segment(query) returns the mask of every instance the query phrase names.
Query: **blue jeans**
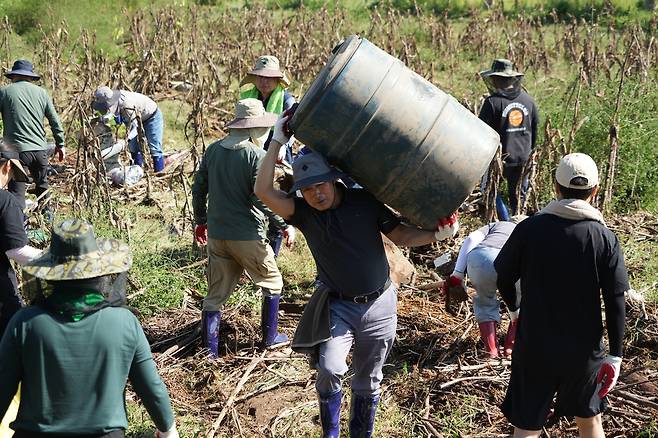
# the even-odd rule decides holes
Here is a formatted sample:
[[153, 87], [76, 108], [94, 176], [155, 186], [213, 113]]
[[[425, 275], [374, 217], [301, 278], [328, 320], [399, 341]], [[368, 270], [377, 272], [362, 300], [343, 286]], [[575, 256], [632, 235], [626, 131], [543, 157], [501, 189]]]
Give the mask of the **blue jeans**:
[[[143, 125], [151, 156], [155, 158], [163, 156], [162, 145], [164, 122], [163, 116], [161, 111], [158, 108], [155, 113], [148, 120], [143, 121]], [[135, 153], [139, 151], [139, 147], [137, 137], [135, 137], [129, 141], [129, 148], [131, 153]]]
[[[470, 280], [476, 290], [477, 294], [473, 299], [473, 305], [475, 317], [478, 322], [491, 321], [500, 322], [500, 305], [497, 295], [497, 274], [493, 263], [501, 249], [478, 246], [469, 253], [467, 261], [467, 273]], [[519, 284], [517, 281], [517, 303], [520, 296], [520, 291]]]

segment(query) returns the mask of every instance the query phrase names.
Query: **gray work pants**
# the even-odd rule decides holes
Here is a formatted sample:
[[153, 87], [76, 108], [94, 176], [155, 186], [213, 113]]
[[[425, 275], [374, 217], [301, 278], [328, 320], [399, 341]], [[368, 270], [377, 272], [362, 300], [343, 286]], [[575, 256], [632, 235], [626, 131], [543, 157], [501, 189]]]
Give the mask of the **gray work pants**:
[[397, 291], [392, 284], [378, 299], [369, 303], [361, 304], [330, 298], [330, 309], [331, 339], [319, 345], [316, 388], [319, 394], [325, 396], [339, 391], [342, 387], [341, 379], [348, 370], [346, 359], [353, 343], [355, 344], [352, 360], [352, 366], [354, 373], [351, 383], [352, 392], [357, 395], [368, 396], [380, 394], [380, 384], [383, 377], [382, 369], [394, 341], [397, 323]]

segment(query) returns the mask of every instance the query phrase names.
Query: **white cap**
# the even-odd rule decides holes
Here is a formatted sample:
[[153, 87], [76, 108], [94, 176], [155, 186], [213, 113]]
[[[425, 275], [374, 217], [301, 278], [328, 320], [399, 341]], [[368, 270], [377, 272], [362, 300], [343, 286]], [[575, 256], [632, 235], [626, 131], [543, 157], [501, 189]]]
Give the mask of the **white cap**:
[[[561, 160], [555, 174], [556, 181], [563, 187], [584, 190], [592, 188], [599, 184], [598, 170], [595, 162], [590, 156], [582, 153], [574, 153], [564, 156]], [[580, 185], [572, 184], [572, 180], [578, 177], [586, 179], [586, 185]]]

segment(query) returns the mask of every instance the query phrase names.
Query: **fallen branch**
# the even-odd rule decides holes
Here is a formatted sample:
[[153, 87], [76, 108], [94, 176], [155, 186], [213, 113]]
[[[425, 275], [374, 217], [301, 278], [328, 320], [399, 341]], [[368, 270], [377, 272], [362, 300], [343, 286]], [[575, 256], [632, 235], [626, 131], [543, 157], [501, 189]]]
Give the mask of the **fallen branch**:
[[255, 357], [246, 369], [242, 377], [226, 402], [224, 407], [215, 421], [211, 430], [205, 437], [211, 438], [216, 435], [222, 422], [229, 410], [234, 405], [237, 394], [241, 391], [244, 385], [257, 365], [264, 359], [267, 353], [265, 350], [260, 357]]

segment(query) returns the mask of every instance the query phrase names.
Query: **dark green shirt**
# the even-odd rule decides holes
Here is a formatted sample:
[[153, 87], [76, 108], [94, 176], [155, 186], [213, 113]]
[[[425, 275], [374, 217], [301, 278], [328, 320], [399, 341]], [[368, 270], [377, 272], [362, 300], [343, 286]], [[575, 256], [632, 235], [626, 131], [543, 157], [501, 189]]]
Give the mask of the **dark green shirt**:
[[0, 413], [5, 413], [21, 381], [21, 399], [17, 418], [10, 426], [16, 430], [66, 434], [99, 434], [127, 427], [124, 393], [128, 379], [159, 430], [166, 431], [173, 425], [174, 419], [167, 390], [159, 376], [143, 331], [137, 319], [128, 309], [112, 307], [102, 309], [76, 322], [65, 322], [41, 307], [33, 306], [21, 310], [12, 318], [0, 344]]
[[43, 150], [47, 148], [45, 127], [43, 123], [44, 117], [48, 119], [56, 145], [64, 148], [64, 131], [51, 99], [46, 90], [28, 81], [20, 81], [0, 88], [0, 111], [3, 123], [3, 137], [4, 141], [15, 147], [20, 152]]
[[196, 174], [192, 189], [195, 220], [197, 224], [208, 224], [208, 236], [213, 239], [224, 240], [265, 240], [268, 218], [280, 229], [286, 226], [285, 222], [262, 203], [256, 196], [253, 190], [257, 173], [266, 151], [245, 140], [228, 148], [221, 145], [232, 143], [233, 138], [229, 137], [210, 145], [206, 151]]

